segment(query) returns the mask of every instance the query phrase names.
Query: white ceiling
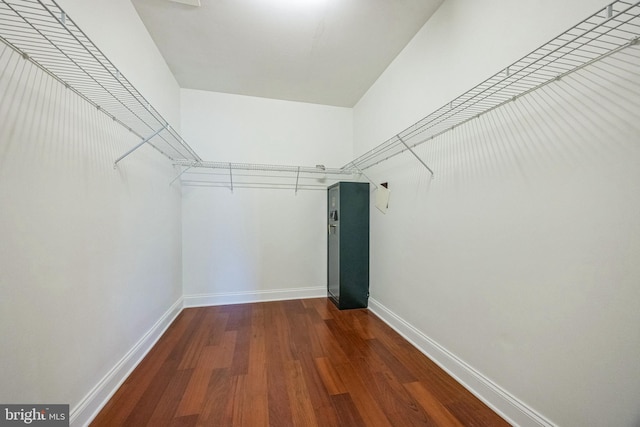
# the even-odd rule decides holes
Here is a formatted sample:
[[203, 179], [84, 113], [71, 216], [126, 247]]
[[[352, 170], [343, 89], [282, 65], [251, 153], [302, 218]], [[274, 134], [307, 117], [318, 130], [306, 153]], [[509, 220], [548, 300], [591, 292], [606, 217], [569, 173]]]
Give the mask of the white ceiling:
[[131, 0], [181, 87], [187, 88], [347, 107], [353, 107], [384, 70], [430, 17], [444, 0], [200, 0], [201, 6], [196, 7], [167, 0]]

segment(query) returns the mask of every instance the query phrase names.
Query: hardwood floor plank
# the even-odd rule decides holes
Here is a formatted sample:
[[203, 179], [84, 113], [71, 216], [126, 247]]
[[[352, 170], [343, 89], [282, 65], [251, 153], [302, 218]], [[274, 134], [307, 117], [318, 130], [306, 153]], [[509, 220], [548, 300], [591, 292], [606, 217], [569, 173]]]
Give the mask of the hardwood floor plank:
[[191, 416], [177, 417], [172, 419], [167, 423], [154, 424], [157, 426], [161, 426], [165, 425], [169, 427], [194, 427], [197, 425], [198, 415], [193, 415]]
[[[187, 387], [192, 376], [192, 370], [179, 370], [167, 386], [164, 392], [160, 398], [154, 410], [145, 426], [152, 427], [167, 424], [168, 420], [172, 420], [176, 416], [176, 412]], [[180, 417], [182, 422], [186, 421]]]
[[417, 403], [406, 390], [393, 372], [375, 352], [371, 352], [364, 357], [359, 356], [351, 362], [359, 367], [356, 372], [363, 385], [369, 392], [376, 403], [387, 417], [391, 425], [430, 425], [430, 418], [422, 411]]
[[315, 360], [311, 354], [305, 354], [299, 361], [304, 377], [305, 384], [309, 394], [313, 407], [314, 412], [319, 425], [323, 427], [337, 427], [341, 426], [334, 406], [331, 401], [330, 396], [327, 392], [322, 379], [315, 364]]
[[222, 312], [219, 310], [214, 310], [214, 317], [210, 328], [206, 345], [220, 345], [226, 331], [227, 323], [229, 319], [229, 314]]
[[268, 426], [269, 422], [268, 391], [267, 366], [264, 359], [264, 351], [259, 352], [263, 356], [260, 360], [250, 361], [249, 370], [249, 374], [245, 376], [246, 383], [246, 387], [244, 399], [244, 411], [248, 412], [245, 417], [246, 422], [242, 425], [251, 426]]
[[308, 306], [313, 308], [323, 320], [327, 320], [333, 317], [331, 310], [332, 303], [326, 299], [322, 299], [316, 299], [312, 300], [311, 299], [312, 303], [308, 303]]
[[196, 363], [195, 369], [214, 369], [214, 365], [215, 361], [219, 358], [222, 352], [219, 346], [209, 345], [204, 345], [207, 343], [203, 341], [203, 347], [201, 347], [199, 357]]
[[347, 389], [329, 359], [325, 357], [315, 358], [315, 364], [325, 387], [330, 395], [347, 394]]
[[315, 320], [316, 312], [312, 310], [307, 310], [305, 314], [300, 321], [300, 325], [304, 333], [308, 339], [308, 350], [312, 357], [325, 357], [325, 352], [322, 340], [316, 332], [315, 326], [325, 322], [317, 316], [317, 321]]
[[328, 326], [323, 321], [323, 323], [315, 325], [314, 330], [309, 333], [315, 333], [322, 347], [322, 352], [323, 356], [328, 358], [334, 364], [339, 364], [348, 363], [349, 359], [343, 350]]
[[323, 427], [364, 426], [370, 427], [407, 426], [435, 427], [454, 426], [502, 427], [508, 424], [383, 322], [365, 309], [339, 311], [327, 298], [185, 309], [93, 421], [92, 426], [191, 426], [254, 427], [319, 426]]
[[444, 403], [455, 402], [462, 398], [465, 399], [471, 397], [476, 398], [472, 395], [451, 377], [441, 368], [427, 357], [417, 357], [415, 354], [420, 352], [381, 320], [373, 317], [371, 322], [376, 332], [376, 337], [398, 359], [399, 363], [406, 368], [422, 382], [430, 385], [430, 390]]
[[378, 427], [392, 427], [392, 425], [376, 400], [371, 394], [369, 389], [363, 384], [362, 377], [358, 375], [358, 371], [354, 369], [352, 364], [343, 364], [335, 367], [338, 373], [347, 387], [350, 395], [367, 426]]
[[313, 348], [312, 348], [309, 330], [306, 325], [304, 314], [296, 313], [288, 314], [289, 320], [290, 337], [292, 349], [292, 353], [295, 360], [300, 360], [304, 354], [313, 354]]
[[291, 344], [289, 321], [286, 316], [283, 305], [274, 303], [265, 310], [265, 321], [268, 326], [265, 331], [267, 356], [269, 361], [273, 362], [277, 360], [282, 361], [294, 360]]
[[448, 410], [442, 403], [419, 382], [416, 382], [403, 385], [436, 423], [438, 425], [456, 427], [463, 427], [463, 424], [452, 414]]
[[267, 374], [268, 412], [269, 425], [273, 427], [282, 426], [293, 426], [293, 421], [286, 380], [284, 375], [285, 361], [293, 360], [288, 344], [289, 336], [286, 318], [282, 304], [270, 304], [265, 311], [265, 323], [270, 326], [265, 329], [265, 356], [267, 360], [266, 370]]
[[250, 327], [252, 309], [251, 308], [251, 304], [238, 304], [236, 305], [228, 305], [221, 308], [221, 312], [226, 313], [229, 315], [226, 326], [226, 330], [237, 330]]
[[[349, 359], [352, 365], [357, 365], [356, 371], [360, 379], [373, 398], [387, 416], [392, 425], [397, 425], [401, 422], [407, 425], [433, 425], [428, 417], [402, 385], [401, 383], [415, 381], [415, 376], [396, 359], [394, 355], [375, 339], [363, 340], [362, 348]], [[368, 323], [358, 322], [363, 314], [361, 310], [350, 310], [348, 315], [355, 326], [347, 329], [359, 334], [358, 329], [363, 326], [367, 328], [364, 332], [364, 336], [375, 335], [375, 328], [370, 327]]]
[[237, 335], [237, 331], [225, 331], [219, 346], [215, 346], [211, 349], [212, 353], [211, 358], [208, 362], [212, 368], [216, 369], [221, 368], [228, 368], [232, 366], [236, 349]]
[[304, 314], [306, 310], [304, 305], [303, 300], [298, 299], [294, 300], [288, 300], [278, 301], [278, 303], [282, 305], [286, 314]]
[[367, 425], [362, 418], [349, 393], [345, 393], [332, 396], [331, 399], [336, 411], [339, 415], [340, 425], [345, 426], [362, 427], [366, 427]]
[[342, 321], [337, 323], [334, 318], [331, 320], [326, 320], [325, 323], [344, 354], [345, 354], [348, 360], [358, 357], [364, 357], [363, 348], [365, 344], [365, 340], [364, 340], [350, 329], [348, 329], [341, 325]]
[[192, 372], [190, 380], [183, 395], [175, 415], [180, 416], [196, 415], [201, 413], [206, 394], [209, 387], [209, 383], [213, 370], [208, 367], [201, 367], [190, 371]]
[[246, 326], [236, 330], [236, 339], [233, 358], [231, 366], [232, 375], [245, 375], [248, 373], [249, 357], [249, 351], [251, 332], [250, 327]]
[[268, 412], [269, 425], [274, 427], [281, 426], [293, 426], [293, 418], [286, 379], [283, 373], [285, 368], [283, 361], [278, 359], [274, 361], [270, 361], [267, 367], [267, 386]]
[[310, 323], [315, 324], [321, 323], [325, 320], [316, 309], [315, 306], [311, 305], [309, 306], [305, 305], [306, 309], [305, 314], [308, 319], [309, 319]]
[[411, 426], [434, 427], [437, 425], [433, 420], [422, 408], [398, 380], [388, 372], [375, 372], [371, 377], [373, 384], [371, 388], [377, 401], [387, 416], [392, 425], [396, 426], [401, 425]]
[[197, 421], [197, 426], [201, 427], [218, 426], [232, 426], [233, 416], [232, 396], [235, 394], [233, 389], [234, 383], [232, 383], [233, 378], [230, 373], [230, 369], [214, 369], [211, 375], [205, 401], [200, 415]]
[[399, 361], [398, 358], [381, 343], [376, 339], [367, 340], [367, 348], [373, 351], [381, 361], [386, 369], [390, 370], [400, 383], [408, 383], [417, 381], [417, 377]]
[[155, 374], [152, 380], [144, 391], [140, 398], [135, 405], [135, 409], [130, 412], [123, 424], [130, 426], [138, 426], [145, 425], [147, 421], [152, 415], [156, 408], [167, 387], [173, 378], [174, 374], [177, 370], [177, 364], [175, 360], [168, 359]]
[[206, 327], [202, 327], [202, 323], [206, 323], [206, 314], [200, 322], [189, 339], [186, 349], [182, 353], [182, 357], [178, 369], [192, 369], [196, 367], [196, 364], [200, 356], [200, 352], [202, 348], [208, 340], [209, 331]]
[[371, 320], [372, 314], [367, 310], [354, 310], [354, 328], [359, 334], [362, 338], [366, 340], [373, 339], [376, 337], [374, 333], [374, 325], [372, 325]]
[[296, 360], [285, 363], [285, 370], [284, 374], [291, 405], [292, 415], [293, 422], [295, 426], [306, 426], [311, 427], [318, 426], [313, 407], [305, 381], [300, 362]]
[[249, 420], [247, 419], [252, 413], [246, 411], [247, 407], [250, 407], [250, 403], [247, 388], [247, 375], [238, 375], [233, 377], [231, 389], [233, 394], [229, 403], [231, 407], [232, 421], [232, 426], [239, 427], [249, 426]]

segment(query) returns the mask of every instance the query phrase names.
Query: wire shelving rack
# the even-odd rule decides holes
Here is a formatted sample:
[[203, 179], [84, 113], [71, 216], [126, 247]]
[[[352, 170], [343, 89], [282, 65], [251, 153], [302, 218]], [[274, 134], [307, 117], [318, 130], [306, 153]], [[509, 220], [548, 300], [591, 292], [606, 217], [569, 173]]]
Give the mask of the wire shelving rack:
[[323, 165], [309, 166], [294, 166], [267, 164], [211, 162], [205, 161], [198, 162], [184, 161], [179, 161], [175, 163], [183, 169], [175, 179], [182, 178], [182, 185], [195, 186], [226, 187], [232, 191], [236, 188], [259, 188], [282, 189], [294, 189], [296, 193], [300, 190], [321, 190], [326, 191], [327, 186], [338, 180], [352, 180], [360, 174], [357, 170], [346, 168], [328, 168]]
[[414, 124], [343, 166], [345, 169], [354, 168], [365, 170], [401, 153], [408, 151], [420, 161], [433, 176], [433, 172], [415, 152], [413, 148], [479, 116], [564, 77], [591, 64], [639, 43], [640, 34], [640, 3], [620, 0], [610, 4], [509, 66], [442, 106]]
[[114, 165], [141, 146], [147, 143], [172, 160], [201, 160], [195, 152], [156, 110], [120, 72], [117, 68], [53, 0], [0, 0], [0, 40], [48, 74], [134, 134], [140, 138], [141, 142], [115, 161]]
[[[244, 186], [277, 188], [288, 186], [297, 190], [321, 186], [325, 179], [360, 179], [368, 168], [406, 151], [410, 152], [433, 174], [432, 170], [416, 153], [413, 148], [479, 116], [564, 77], [591, 64], [639, 43], [640, 37], [640, 2], [617, 0], [436, 110], [419, 121], [340, 168], [328, 168], [203, 161], [194, 151], [53, 0], [0, 0], [0, 40], [101, 111], [139, 137], [141, 142], [116, 160], [116, 164], [144, 144], [150, 144], [182, 169], [176, 180], [181, 177], [183, 184], [240, 187]], [[199, 179], [183, 179], [188, 172], [188, 177]]]

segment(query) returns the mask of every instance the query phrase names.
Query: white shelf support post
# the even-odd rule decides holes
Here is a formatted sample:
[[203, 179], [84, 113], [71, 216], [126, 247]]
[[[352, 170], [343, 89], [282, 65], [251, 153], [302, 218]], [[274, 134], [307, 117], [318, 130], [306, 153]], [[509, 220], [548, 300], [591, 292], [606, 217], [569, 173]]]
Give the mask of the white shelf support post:
[[169, 126], [167, 123], [166, 125], [156, 131], [151, 135], [145, 138], [137, 145], [121, 156], [114, 162], [114, 169], [116, 168], [118, 163], [125, 158], [142, 146], [148, 142], [154, 137], [164, 130], [168, 128]]
[[416, 159], [431, 173], [432, 178], [434, 177], [434, 173], [432, 169], [418, 156], [412, 148], [411, 149], [407, 143], [398, 135], [397, 138]]
[[231, 191], [233, 194], [233, 180], [232, 169], [232, 165], [233, 164], [229, 163], [229, 167], [230, 181]]
[[300, 171], [300, 166], [298, 166], [297, 171], [296, 179], [295, 190], [295, 194], [297, 195], [299, 179]]

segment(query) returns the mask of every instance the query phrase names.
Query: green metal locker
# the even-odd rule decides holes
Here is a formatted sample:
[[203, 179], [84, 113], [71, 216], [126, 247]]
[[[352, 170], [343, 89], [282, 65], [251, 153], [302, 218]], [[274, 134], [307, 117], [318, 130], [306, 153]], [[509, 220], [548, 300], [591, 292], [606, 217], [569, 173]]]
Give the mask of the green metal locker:
[[368, 183], [347, 182], [338, 182], [328, 188], [327, 216], [328, 220], [328, 297], [341, 309], [363, 308], [367, 307], [369, 292], [369, 198], [370, 192]]

